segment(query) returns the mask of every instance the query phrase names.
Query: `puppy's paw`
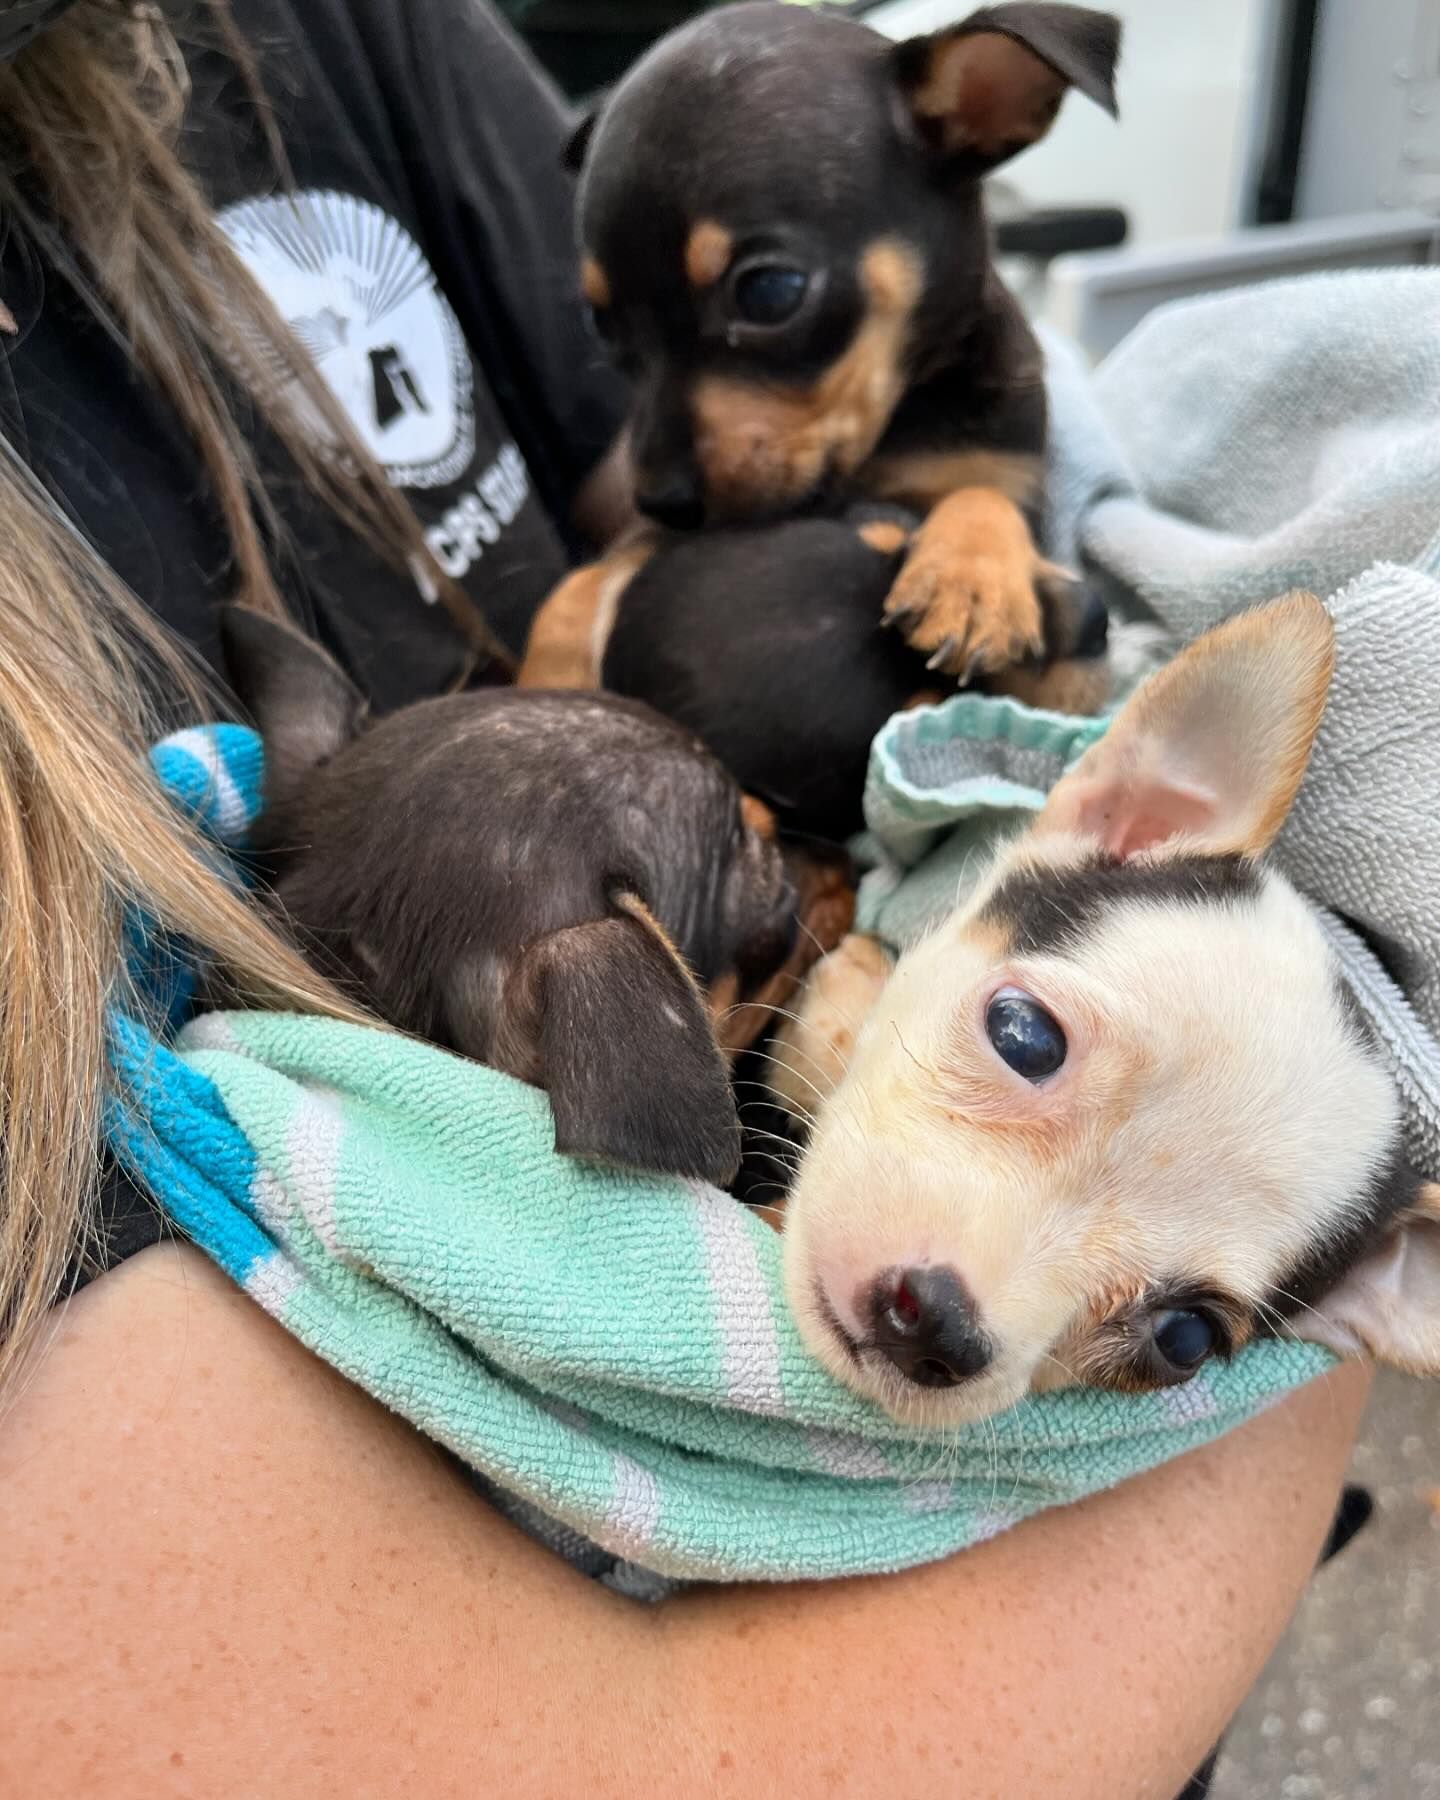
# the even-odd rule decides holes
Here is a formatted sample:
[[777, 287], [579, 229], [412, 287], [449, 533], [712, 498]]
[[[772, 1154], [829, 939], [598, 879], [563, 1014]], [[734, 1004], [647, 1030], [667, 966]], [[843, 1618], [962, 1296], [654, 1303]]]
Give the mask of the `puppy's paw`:
[[960, 560], [952, 553], [921, 548], [908, 559], [886, 601], [886, 621], [902, 631], [908, 643], [927, 655], [927, 667], [968, 681], [980, 674], [992, 674], [1038, 655], [1043, 648], [1042, 613], [1036, 590], [1034, 559], [974, 555]]
[[1024, 520], [1012, 502], [995, 490], [973, 489], [950, 495], [927, 519], [886, 600], [885, 621], [903, 632], [908, 643], [926, 655], [929, 667], [967, 681], [981, 674], [995, 674], [1044, 651], [1044, 587], [1059, 574], [1037, 554]]
[[803, 1128], [812, 1124], [817, 1108], [829, 1097], [846, 1073], [856, 1037], [892, 970], [894, 961], [877, 938], [853, 932], [812, 968], [803, 989], [772, 1041], [771, 1092], [777, 1103]]

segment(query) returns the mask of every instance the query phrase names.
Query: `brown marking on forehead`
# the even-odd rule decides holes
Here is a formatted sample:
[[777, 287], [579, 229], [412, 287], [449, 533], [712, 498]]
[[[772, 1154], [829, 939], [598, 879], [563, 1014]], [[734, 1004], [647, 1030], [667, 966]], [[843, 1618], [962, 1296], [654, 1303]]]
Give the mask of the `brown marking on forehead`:
[[742, 821], [748, 829], [766, 841], [773, 841], [777, 834], [777, 824], [774, 813], [763, 801], [748, 793], [741, 796], [740, 807]]
[[594, 307], [603, 310], [612, 304], [612, 292], [609, 279], [605, 271], [594, 258], [587, 256], [582, 260], [580, 273], [581, 289], [586, 300]]
[[881, 239], [871, 244], [862, 255], [860, 265], [860, 282], [872, 310], [880, 315], [908, 316], [918, 300], [923, 283], [923, 268], [917, 250], [899, 240]]
[[870, 246], [860, 261], [860, 284], [866, 300], [866, 313], [849, 347], [815, 382], [802, 389], [768, 386], [727, 376], [706, 376], [697, 383], [692, 396], [696, 456], [718, 512], [741, 514], [791, 501], [807, 493], [826, 475], [850, 476], [862, 465], [884, 433], [906, 384], [904, 358], [911, 318], [924, 282], [919, 253], [896, 240], [882, 240]]
[[1053, 122], [1067, 86], [1063, 77], [1010, 36], [995, 32], [969, 32], [937, 41], [924, 76], [911, 90], [911, 104], [917, 117], [946, 155], [972, 150], [987, 158], [997, 158], [1041, 138]]
[[1028, 504], [1039, 492], [1043, 464], [1037, 455], [993, 451], [980, 448], [963, 448], [952, 451], [886, 455], [866, 465], [861, 480], [866, 493], [875, 499], [928, 512], [956, 489], [975, 487], [994, 488], [1019, 505]]
[[882, 554], [889, 555], [897, 554], [908, 543], [910, 534], [905, 528], [892, 521], [876, 520], [860, 526], [858, 536], [870, 548]]
[[717, 283], [729, 267], [734, 251], [734, 236], [715, 220], [703, 219], [692, 227], [685, 246], [684, 261], [686, 276], [692, 287], [703, 290]]

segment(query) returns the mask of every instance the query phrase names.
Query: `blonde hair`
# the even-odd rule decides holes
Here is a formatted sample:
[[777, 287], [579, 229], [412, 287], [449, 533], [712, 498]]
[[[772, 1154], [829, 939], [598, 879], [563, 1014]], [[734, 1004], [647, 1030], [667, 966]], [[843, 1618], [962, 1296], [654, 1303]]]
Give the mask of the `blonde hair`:
[[[213, 868], [200, 841], [151, 780], [145, 753], [157, 730], [156, 695], [181, 693], [203, 717], [203, 683], [190, 661], [68, 523], [13, 450], [0, 438], [0, 1386], [11, 1374], [57, 1293], [93, 1218], [106, 1073], [105, 1012], [124, 986], [120, 929], [128, 906], [192, 943], [246, 1002], [361, 1018]], [[47, 265], [69, 280], [179, 415], [211, 481], [229, 535], [235, 596], [267, 611], [282, 609], [266, 548], [281, 537], [233, 398], [259, 411], [311, 491], [396, 567], [432, 583], [479, 655], [495, 648], [482, 616], [427, 556], [419, 523], [363, 448], [329, 391], [219, 231], [175, 151], [187, 93], [183, 56], [155, 8], [83, 0], [0, 72], [0, 211]], [[224, 0], [202, 0], [199, 18], [217, 33], [245, 73], [278, 160], [278, 143]], [[292, 395], [326, 422], [343, 456], [327, 455], [301, 423]]]

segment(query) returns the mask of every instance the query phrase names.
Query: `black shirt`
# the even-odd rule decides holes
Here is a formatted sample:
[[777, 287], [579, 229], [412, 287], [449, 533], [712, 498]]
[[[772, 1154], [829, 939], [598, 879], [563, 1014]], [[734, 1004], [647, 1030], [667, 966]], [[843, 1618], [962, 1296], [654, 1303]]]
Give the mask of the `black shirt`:
[[[559, 99], [484, 0], [234, 0], [234, 18], [259, 59], [294, 181], [282, 193], [239, 71], [210, 47], [191, 54], [192, 106], [182, 151], [233, 245], [308, 349], [391, 479], [408, 494], [438, 559], [517, 649], [534, 608], [566, 570], [566, 520], [577, 489], [615, 438], [623, 399], [578, 305], [570, 180], [560, 158], [572, 123]], [[229, 548], [193, 451], [175, 418], [63, 282], [8, 231], [0, 244], [0, 290], [19, 330], [0, 337], [0, 424], [113, 568], [165, 622], [219, 667], [215, 615], [229, 588]], [[382, 710], [443, 689], [460, 673], [466, 652], [447, 613], [374, 555], [278, 467], [273, 490], [292, 553], [277, 561], [276, 575], [294, 611], [325, 639]], [[152, 1205], [111, 1167], [104, 1181], [100, 1237], [83, 1258], [87, 1273], [156, 1242], [164, 1227]]]
[[[241, 75], [213, 48], [190, 57], [193, 97], [182, 152], [232, 243], [307, 348], [391, 479], [406, 491], [441, 565], [467, 588], [502, 635], [518, 648], [533, 608], [563, 572], [570, 551], [563, 526], [577, 489], [615, 437], [622, 400], [578, 305], [570, 180], [560, 161], [571, 120], [559, 98], [483, 0], [235, 0], [235, 20], [257, 54], [293, 175], [294, 193], [281, 192]], [[1, 340], [0, 422], [119, 574], [173, 627], [215, 661], [214, 614], [228, 582], [228, 547], [181, 428], [57, 278], [8, 233], [0, 254], [0, 289], [21, 330]], [[293, 476], [277, 476], [274, 493], [295, 555], [278, 559], [277, 576], [295, 610], [332, 646], [381, 708], [441, 690], [457, 675], [464, 651], [447, 614], [319, 508]]]

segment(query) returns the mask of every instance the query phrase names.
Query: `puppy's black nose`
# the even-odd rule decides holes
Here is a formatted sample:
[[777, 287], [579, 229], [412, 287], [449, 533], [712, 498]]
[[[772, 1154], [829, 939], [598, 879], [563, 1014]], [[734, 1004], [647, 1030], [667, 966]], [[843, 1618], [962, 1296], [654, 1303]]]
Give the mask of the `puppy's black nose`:
[[1080, 598], [1080, 615], [1077, 622], [1074, 656], [1081, 658], [1098, 658], [1104, 654], [1108, 640], [1108, 613], [1102, 600], [1093, 588], [1086, 587]]
[[979, 1325], [976, 1307], [955, 1273], [946, 1267], [908, 1269], [882, 1279], [874, 1291], [872, 1342], [908, 1380], [925, 1387], [955, 1386], [984, 1372], [992, 1360], [991, 1347]]
[[636, 503], [640, 511], [667, 528], [679, 531], [697, 531], [704, 522], [704, 508], [697, 481], [690, 477], [677, 475], [641, 485], [636, 494]]

